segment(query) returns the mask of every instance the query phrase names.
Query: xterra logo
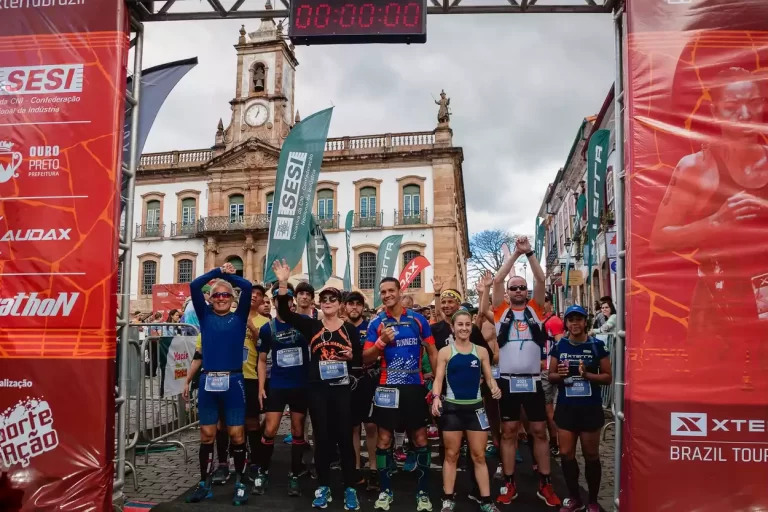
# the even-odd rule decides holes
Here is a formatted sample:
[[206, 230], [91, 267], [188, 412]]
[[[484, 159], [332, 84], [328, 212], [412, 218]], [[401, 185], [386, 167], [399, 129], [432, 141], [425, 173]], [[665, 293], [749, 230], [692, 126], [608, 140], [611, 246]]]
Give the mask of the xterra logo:
[[706, 437], [710, 432], [715, 433], [728, 433], [732, 432], [749, 433], [766, 433], [766, 420], [750, 419], [712, 418], [710, 423], [707, 413], [671, 413], [671, 435], [681, 437]]

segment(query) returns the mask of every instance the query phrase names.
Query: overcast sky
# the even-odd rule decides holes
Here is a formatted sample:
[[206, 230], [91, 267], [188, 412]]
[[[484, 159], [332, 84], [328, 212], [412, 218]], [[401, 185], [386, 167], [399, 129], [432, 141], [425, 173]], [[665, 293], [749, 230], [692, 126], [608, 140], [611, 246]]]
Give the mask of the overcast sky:
[[[437, 108], [431, 97], [444, 89], [451, 100], [454, 144], [464, 148], [464, 175], [470, 232], [496, 228], [533, 235], [536, 214], [547, 186], [564, 162], [583, 117], [596, 114], [614, 80], [614, 41], [611, 15], [508, 14], [504, 15], [428, 15], [428, 42], [423, 45], [361, 45], [297, 47], [296, 104], [303, 117], [334, 104], [336, 108], [330, 131], [331, 137], [429, 130], [435, 129]], [[151, 132], [144, 152], [211, 147], [219, 117], [227, 123], [230, 117], [229, 101], [234, 96], [236, 64], [235, 49], [242, 20], [147, 23], [144, 68], [197, 55], [200, 64], [186, 76], [168, 98]], [[245, 20], [247, 32], [256, 31], [260, 20]]]

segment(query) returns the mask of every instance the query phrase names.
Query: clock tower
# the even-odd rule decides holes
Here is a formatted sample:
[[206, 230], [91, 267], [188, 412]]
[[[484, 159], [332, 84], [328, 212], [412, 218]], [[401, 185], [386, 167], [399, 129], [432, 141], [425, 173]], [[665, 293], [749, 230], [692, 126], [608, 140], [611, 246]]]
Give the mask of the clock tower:
[[215, 148], [225, 151], [254, 137], [279, 148], [293, 125], [295, 77], [295, 69], [298, 64], [292, 45], [287, 44], [286, 37], [282, 32], [282, 24], [278, 25], [271, 19], [262, 19], [258, 30], [247, 35], [244, 26], [240, 30], [240, 37], [236, 47], [238, 60], [235, 98], [231, 100], [232, 118], [229, 126], [226, 130], [220, 125]]

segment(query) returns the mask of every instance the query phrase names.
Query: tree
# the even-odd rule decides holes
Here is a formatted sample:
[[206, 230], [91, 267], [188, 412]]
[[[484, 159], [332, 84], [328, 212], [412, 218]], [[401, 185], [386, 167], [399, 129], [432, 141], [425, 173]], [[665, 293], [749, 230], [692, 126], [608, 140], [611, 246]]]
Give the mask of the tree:
[[515, 236], [501, 230], [484, 230], [473, 235], [470, 240], [470, 250], [472, 255], [468, 260], [468, 274], [472, 276], [475, 281], [484, 271], [489, 271], [495, 274], [503, 264], [504, 260], [504, 256], [502, 250], [502, 244], [506, 242], [510, 249], [514, 251]]

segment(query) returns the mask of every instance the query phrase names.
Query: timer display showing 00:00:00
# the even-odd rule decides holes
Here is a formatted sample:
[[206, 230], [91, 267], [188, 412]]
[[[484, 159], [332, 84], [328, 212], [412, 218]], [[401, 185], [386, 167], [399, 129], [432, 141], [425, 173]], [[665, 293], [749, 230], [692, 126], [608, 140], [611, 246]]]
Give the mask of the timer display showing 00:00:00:
[[378, 21], [387, 27], [418, 27], [421, 22], [421, 4], [414, 2], [403, 5], [396, 3], [389, 3], [383, 10], [385, 16], [377, 21], [376, 16], [376, 8], [374, 4], [368, 3], [361, 5], [358, 12], [357, 4], [346, 4], [341, 7], [338, 20], [332, 18], [333, 10], [329, 4], [319, 4], [314, 11], [311, 5], [303, 4], [298, 6], [295, 17], [295, 26], [300, 29], [313, 28], [325, 28], [331, 23], [337, 23], [343, 28], [351, 28], [355, 26], [362, 28], [368, 28], [372, 26]]

